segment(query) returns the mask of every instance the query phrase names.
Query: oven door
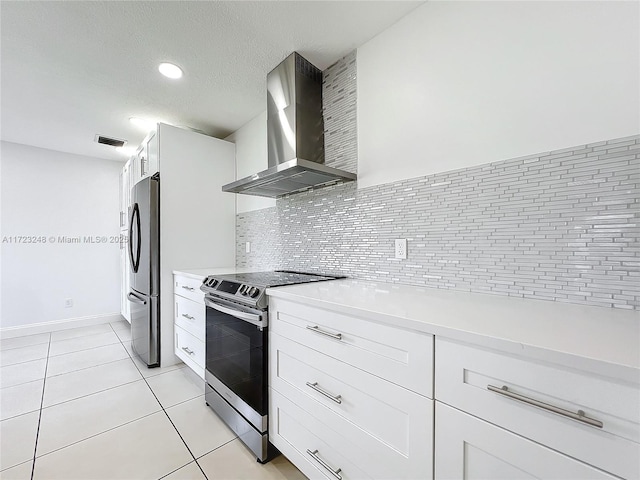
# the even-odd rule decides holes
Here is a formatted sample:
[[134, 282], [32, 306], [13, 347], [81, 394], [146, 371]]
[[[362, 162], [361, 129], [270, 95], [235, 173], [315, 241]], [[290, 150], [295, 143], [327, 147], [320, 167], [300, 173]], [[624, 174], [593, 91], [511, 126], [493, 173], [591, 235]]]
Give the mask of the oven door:
[[215, 390], [260, 432], [267, 432], [268, 397], [267, 384], [267, 312], [244, 307], [218, 298], [213, 298], [207, 295], [205, 299], [206, 311], [206, 379], [210, 386]]

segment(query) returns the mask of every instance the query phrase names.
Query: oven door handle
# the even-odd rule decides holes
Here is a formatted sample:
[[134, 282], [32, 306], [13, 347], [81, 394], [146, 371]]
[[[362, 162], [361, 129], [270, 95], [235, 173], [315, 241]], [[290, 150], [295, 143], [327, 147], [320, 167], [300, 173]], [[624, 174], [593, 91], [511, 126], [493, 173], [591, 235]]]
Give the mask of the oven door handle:
[[205, 297], [205, 304], [206, 306], [218, 311], [248, 322], [257, 326], [262, 327], [267, 326], [267, 322], [261, 319], [260, 315], [245, 312], [221, 305], [210, 300]]

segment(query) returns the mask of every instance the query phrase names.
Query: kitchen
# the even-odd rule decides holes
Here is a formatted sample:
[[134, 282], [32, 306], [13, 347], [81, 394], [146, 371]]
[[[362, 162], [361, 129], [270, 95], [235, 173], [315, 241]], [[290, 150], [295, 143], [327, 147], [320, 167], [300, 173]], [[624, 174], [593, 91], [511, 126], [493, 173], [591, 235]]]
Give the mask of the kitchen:
[[[538, 312], [535, 342], [526, 340], [497, 320], [484, 335], [528, 344], [548, 364], [569, 362], [554, 349], [587, 358], [588, 370], [606, 377], [623, 375], [634, 387], [637, 407], [638, 328], [637, 245], [638, 79], [637, 2], [587, 2], [569, 3], [431, 2], [410, 7], [398, 20], [323, 66], [325, 103], [332, 74], [338, 88], [348, 93], [334, 98], [335, 114], [325, 109], [325, 164], [356, 173], [359, 180], [296, 194], [278, 200], [236, 195], [235, 260], [215, 265], [209, 262], [174, 265], [176, 271], [233, 266], [254, 271], [281, 269], [346, 276], [361, 281], [380, 282], [377, 294], [404, 298], [372, 313], [366, 302], [377, 302], [374, 294], [353, 280], [319, 283], [316, 296], [329, 295], [321, 307], [352, 297], [360, 306], [343, 306], [357, 316], [402, 317], [393, 326], [436, 336], [435, 392], [421, 389], [423, 401], [438, 401], [439, 379], [439, 336], [467, 343], [451, 331], [479, 329], [487, 322], [482, 310], [497, 312], [516, 296], [530, 300], [515, 317], [525, 317], [525, 311]], [[7, 142], [4, 127], [2, 150], [2, 236], [111, 234], [119, 192], [106, 186], [120, 171], [123, 163], [99, 161], [90, 166], [50, 148], [45, 155], [17, 136]], [[54, 245], [18, 249], [3, 243], [2, 336], [9, 341], [10, 330], [41, 334], [33, 324], [84, 318], [88, 325], [119, 321], [119, 249], [82, 245], [66, 250]], [[267, 168], [267, 118], [263, 112], [225, 138], [235, 142], [235, 180]], [[437, 307], [453, 297], [459, 301], [460, 316], [478, 314], [477, 326], [468, 318], [463, 326], [442, 325], [416, 326], [414, 296], [430, 296]], [[585, 458], [530, 433], [521, 434], [595, 469], [625, 478], [635, 478], [629, 471]], [[76, 231], [73, 197], [97, 208], [99, 215], [89, 215], [80, 231]], [[624, 435], [611, 434], [620, 448], [637, 449], [637, 414]], [[291, 301], [313, 302], [301, 287], [282, 287], [291, 297], [274, 299], [285, 313]], [[578, 325], [560, 323], [563, 317], [575, 315], [574, 307], [598, 314]], [[290, 51], [263, 69], [261, 105], [256, 112], [264, 111], [264, 78]], [[395, 240], [405, 240], [406, 260], [394, 256]], [[43, 465], [48, 457], [81, 448], [82, 442], [36, 459]], [[68, 203], [64, 216], [51, 210], [58, 197]], [[436, 478], [456, 478], [456, 473], [438, 474], [438, 430], [436, 426]], [[464, 303], [471, 293], [481, 294], [486, 304]], [[62, 304], [65, 296], [76, 302], [71, 316]], [[466, 405], [457, 409], [483, 419], [483, 414]], [[294, 454], [284, 455], [310, 477]], [[126, 340], [115, 331], [94, 335]], [[612, 327], [622, 316], [631, 329]], [[320, 465], [314, 474], [335, 477]], [[150, 385], [169, 373], [148, 376]], [[421, 390], [408, 382], [402, 392]], [[171, 409], [183, 404], [170, 402], [166, 413], [171, 419]], [[193, 457], [181, 465], [201, 466]], [[95, 267], [95, 257], [103, 253], [101, 267]], [[42, 275], [40, 285], [32, 279], [35, 271]], [[519, 432], [515, 425], [500, 431]], [[497, 350], [507, 348], [495, 338]], [[453, 396], [444, 403], [456, 406]]]

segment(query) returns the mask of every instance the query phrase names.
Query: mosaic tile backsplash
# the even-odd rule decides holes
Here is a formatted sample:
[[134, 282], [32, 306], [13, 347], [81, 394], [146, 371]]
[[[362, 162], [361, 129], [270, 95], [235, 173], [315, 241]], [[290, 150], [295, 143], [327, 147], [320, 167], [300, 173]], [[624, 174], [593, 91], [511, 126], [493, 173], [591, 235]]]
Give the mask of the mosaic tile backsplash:
[[323, 72], [323, 112], [325, 127], [324, 133], [325, 145], [325, 164], [331, 167], [345, 170], [357, 174], [357, 124], [356, 119], [357, 111], [356, 50], [337, 62]]
[[[353, 278], [629, 309], [640, 309], [640, 135], [579, 146], [361, 189], [354, 183], [326, 187], [278, 199], [275, 207], [237, 215], [237, 266], [259, 269], [280, 268], [345, 275]], [[397, 237], [408, 239], [408, 260], [394, 259], [394, 241]], [[252, 253], [245, 253], [246, 241], [252, 242]]]

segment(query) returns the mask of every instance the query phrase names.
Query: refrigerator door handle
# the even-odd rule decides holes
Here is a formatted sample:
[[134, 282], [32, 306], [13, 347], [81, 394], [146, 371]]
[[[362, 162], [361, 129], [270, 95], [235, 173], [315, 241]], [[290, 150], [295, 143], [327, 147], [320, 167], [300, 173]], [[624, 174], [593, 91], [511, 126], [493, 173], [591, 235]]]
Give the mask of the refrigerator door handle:
[[134, 303], [142, 305], [146, 305], [147, 301], [143, 299], [138, 296], [134, 293], [133, 292], [129, 292], [127, 296], [128, 300]]
[[[139, 207], [137, 203], [135, 203], [132, 209], [129, 228], [129, 252], [132, 268], [134, 273], [138, 272], [140, 261], [141, 248], [140, 227], [140, 214]], [[137, 249], [135, 258], [134, 259], [133, 246], [133, 240], [134, 218], [136, 221], [135, 227], [136, 229], [136, 236]]]

